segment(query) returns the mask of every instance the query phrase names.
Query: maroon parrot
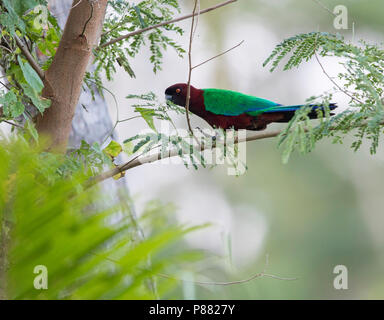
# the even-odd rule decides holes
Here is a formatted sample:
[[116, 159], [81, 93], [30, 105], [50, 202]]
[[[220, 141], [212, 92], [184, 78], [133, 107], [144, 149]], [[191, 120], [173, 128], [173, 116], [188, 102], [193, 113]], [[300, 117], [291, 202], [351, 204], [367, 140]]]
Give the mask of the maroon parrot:
[[[204, 119], [213, 127], [225, 129], [233, 128], [236, 130], [240, 129], [255, 130], [262, 130], [266, 129], [267, 125], [273, 122], [289, 122], [294, 115], [296, 110], [305, 107], [305, 105], [284, 106], [268, 100], [228, 90], [214, 89], [200, 89], [190, 86], [190, 105], [189, 110], [196, 115]], [[185, 107], [188, 85], [184, 83], [178, 83], [167, 88], [165, 92], [166, 99], [180, 106]], [[308, 115], [309, 119], [314, 119], [318, 118], [318, 109], [324, 112], [327, 107], [316, 105], [308, 105], [312, 108]], [[328, 109], [333, 110], [338, 106], [331, 102]]]

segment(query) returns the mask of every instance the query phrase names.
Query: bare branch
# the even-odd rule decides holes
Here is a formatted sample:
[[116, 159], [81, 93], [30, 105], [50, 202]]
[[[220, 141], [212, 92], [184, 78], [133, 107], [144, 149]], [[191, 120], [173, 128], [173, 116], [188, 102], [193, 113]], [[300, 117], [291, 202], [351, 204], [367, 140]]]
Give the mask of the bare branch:
[[193, 14], [189, 14], [184, 16], [160, 23], [155, 25], [144, 28], [127, 34], [112, 40], [99, 46], [97, 49], [100, 49], [106, 47], [115, 43], [136, 35], [146, 32], [150, 30], [165, 26], [166, 25], [172, 24], [180, 21], [188, 19], [197, 15], [199, 15], [215, 10], [219, 8], [235, 2], [238, 0], [229, 0], [214, 6], [208, 8], [203, 10], [198, 13]]
[[[186, 280], [174, 277], [166, 274], [160, 273], [154, 274], [154, 276], [187, 283], [191, 283], [199, 285], [220, 286], [228, 286], [246, 283], [258, 278], [268, 277], [271, 278], [284, 281], [291, 281], [298, 280], [298, 278], [287, 278], [274, 275], [265, 273], [268, 266], [268, 255], [266, 255], [266, 259], [265, 266], [263, 271], [253, 275], [250, 277], [245, 279], [233, 281], [225, 282], [198, 281], [190, 280]], [[105, 260], [118, 264], [120, 263], [115, 260], [110, 258], [106, 258]], [[98, 254], [92, 253], [94, 256]]]
[[364, 104], [363, 102], [355, 97], [350, 93], [346, 90], [341, 87], [327, 72], [321, 62], [316, 51], [316, 47], [314, 53], [314, 54], [317, 61], [321, 68], [323, 72], [332, 83], [342, 92], [351, 98], [351, 99], [360, 104]]
[[193, 68], [192, 63], [192, 46], [194, 34], [195, 20], [196, 11], [198, 4], [199, 0], [195, 0], [192, 16], [191, 29], [190, 33], [189, 48], [188, 52], [189, 70], [188, 74], [187, 91], [185, 108], [186, 110], [186, 117], [189, 130], [193, 136], [193, 131], [190, 122], [189, 110], [190, 102], [190, 91], [192, 72]]
[[333, 12], [326, 6], [320, 1], [318, 0], [312, 0], [324, 9], [324, 10], [328, 11], [331, 15], [336, 16], [338, 16]]
[[16, 123], [14, 123], [10, 121], [2, 119], [0, 119], [0, 123], [3, 122], [10, 125], [24, 130], [25, 128], [22, 126]]
[[192, 70], [201, 66], [223, 55], [224, 55], [229, 52], [235, 49], [240, 46], [244, 43], [244, 40], [241, 41], [241, 42], [229, 49], [211, 58], [206, 60], [199, 64], [192, 67]]
[[174, 277], [164, 274], [157, 274], [157, 276], [170, 279], [173, 280], [185, 282], [192, 283], [200, 285], [221, 286], [227, 286], [240, 284], [250, 282], [255, 279], [260, 278], [267, 277], [279, 280], [287, 281], [291, 281], [298, 280], [298, 278], [290, 278], [280, 277], [275, 275], [269, 274], [266, 273], [269, 263], [269, 258], [268, 254], [266, 255], [265, 266], [263, 272], [260, 272], [255, 274], [248, 278], [240, 280], [225, 282], [220, 282], [200, 281], [186, 280], [174, 278]]
[[245, 279], [233, 281], [225, 282], [221, 282], [199, 281], [187, 280], [175, 278], [171, 276], [163, 274], [157, 274], [157, 276], [170, 279], [173, 280], [192, 283], [199, 285], [221, 286], [228, 286], [240, 284], [250, 282], [258, 278], [268, 277], [271, 278], [284, 281], [291, 281], [298, 280], [298, 278], [285, 278], [277, 276], [271, 274], [267, 274], [263, 272], [250, 276], [252, 277], [250, 277]]
[[13, 51], [6, 47], [7, 46], [0, 45], [0, 49], [1, 48], [7, 51], [12, 54], [13, 54]]
[[18, 47], [19, 47], [25, 57], [29, 63], [39, 76], [41, 79], [43, 81], [45, 77], [44, 71], [42, 70], [34, 58], [31, 54], [26, 46], [19, 37], [15, 34], [14, 33], [14, 38]]
[[317, 61], [323, 72], [330, 81], [342, 92], [348, 96], [353, 100], [361, 104], [365, 104], [363, 102], [356, 98], [350, 93], [345, 89], [344, 89], [329, 75], [320, 61], [320, 60], [317, 53], [317, 43], [318, 35], [315, 40], [315, 44], [313, 53]]
[[195, 66], [192, 65], [192, 51], [194, 35], [196, 31], [197, 27], [197, 21], [195, 24], [195, 16], [199, 17], [200, 7], [200, 0], [195, 0], [194, 6], [192, 14], [192, 18], [190, 34], [189, 45], [188, 56], [189, 68], [188, 72], [187, 91], [185, 108], [186, 110], [186, 118], [189, 130], [191, 134], [195, 139], [198, 145], [200, 145], [199, 141], [195, 136], [192, 127], [191, 127], [189, 111], [190, 103], [191, 79], [192, 77], [192, 71], [196, 68], [205, 64], [227, 53], [241, 45], [244, 41], [244, 40], [235, 46]]

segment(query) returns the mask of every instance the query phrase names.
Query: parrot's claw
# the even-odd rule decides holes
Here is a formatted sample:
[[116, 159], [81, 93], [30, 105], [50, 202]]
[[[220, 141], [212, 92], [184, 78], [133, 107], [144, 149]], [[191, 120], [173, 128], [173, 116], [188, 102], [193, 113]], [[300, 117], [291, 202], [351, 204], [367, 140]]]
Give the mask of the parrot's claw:
[[213, 136], [210, 135], [204, 132], [203, 130], [198, 127], [195, 128], [205, 137], [209, 139], [209, 138], [213, 140], [212, 141], [216, 142], [217, 138], [217, 135]]

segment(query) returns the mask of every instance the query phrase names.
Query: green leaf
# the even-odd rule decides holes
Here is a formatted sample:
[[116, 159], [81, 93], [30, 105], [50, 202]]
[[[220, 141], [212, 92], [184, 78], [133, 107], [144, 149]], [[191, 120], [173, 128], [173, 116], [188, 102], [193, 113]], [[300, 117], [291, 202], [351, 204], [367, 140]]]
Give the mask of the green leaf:
[[49, 108], [51, 104], [51, 101], [47, 99], [40, 97], [40, 96], [29, 84], [21, 83], [20, 84], [23, 89], [25, 94], [29, 97], [36, 108], [42, 113], [43, 113], [45, 109]]
[[282, 155], [282, 162], [283, 164], [287, 164], [289, 161], [290, 156], [294, 149], [296, 139], [297, 135], [297, 131], [295, 129], [295, 131], [291, 133], [288, 137], [285, 148]]
[[5, 116], [11, 118], [15, 118], [19, 116], [23, 113], [25, 108], [22, 102], [18, 100], [16, 95], [13, 91], [9, 91], [2, 97], [0, 97], [0, 102], [3, 106], [3, 111]]
[[111, 141], [107, 147], [103, 150], [110, 158], [114, 158], [118, 156], [123, 150], [122, 146], [117, 142], [115, 141]]
[[139, 150], [145, 145], [151, 141], [150, 137], [148, 135], [147, 137], [136, 144], [132, 152], [132, 153], [136, 153]]
[[8, 104], [6, 105], [13, 103], [17, 101], [17, 98], [14, 92], [12, 91], [8, 91], [4, 96], [0, 97], [0, 102], [5, 105]]
[[137, 107], [136, 109], [135, 107], [135, 111], [140, 113], [142, 117], [147, 123], [149, 127], [153, 130], [157, 132], [156, 128], [155, 127], [153, 118], [156, 114], [155, 110], [150, 109], [146, 108]]
[[137, 14], [141, 27], [142, 28], [146, 28], [147, 26], [144, 21], [141, 15], [140, 8], [138, 6], [134, 6], [134, 9]]
[[0, 16], [0, 23], [12, 34], [16, 33], [16, 29], [18, 29], [22, 32], [25, 32], [25, 25], [24, 21], [20, 18], [20, 14], [16, 11], [18, 2], [21, 2], [21, 0], [11, 0], [13, 1], [7, 0], [3, 0], [2, 3], [7, 11], [1, 13]]
[[128, 74], [131, 78], [136, 78], [135, 72], [133, 70], [130, 65], [128, 60], [124, 55], [120, 55], [116, 60], [120, 66], [122, 66], [124, 69]]
[[11, 111], [11, 116], [14, 118], [18, 117], [24, 113], [25, 107], [23, 103], [19, 101], [17, 101], [14, 105], [14, 106]]
[[27, 135], [28, 138], [28, 136], [33, 138], [33, 140], [37, 142], [38, 140], [38, 133], [36, 128], [35, 127], [33, 122], [31, 121], [27, 121], [25, 126]]
[[133, 149], [134, 147], [132, 142], [130, 141], [128, 141], [123, 144], [123, 151], [129, 156], [133, 154]]
[[40, 4], [41, 4], [41, 1], [35, 0], [12, 0], [12, 4], [15, 11], [19, 16], [21, 16], [29, 10], [34, 8]]
[[42, 81], [36, 72], [30, 65], [27, 61], [24, 63], [20, 57], [20, 56], [17, 57], [18, 61], [26, 81], [33, 89], [39, 93], [41, 93], [41, 92], [44, 87], [44, 85]]

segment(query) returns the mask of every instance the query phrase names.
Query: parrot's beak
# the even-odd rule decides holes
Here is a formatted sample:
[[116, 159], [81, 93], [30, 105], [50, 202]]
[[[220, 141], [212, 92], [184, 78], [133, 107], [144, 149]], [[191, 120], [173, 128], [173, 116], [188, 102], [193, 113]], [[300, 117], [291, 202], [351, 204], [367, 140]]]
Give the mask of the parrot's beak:
[[173, 96], [168, 94], [165, 95], [166, 100], [171, 101], [172, 103], [173, 97]]

